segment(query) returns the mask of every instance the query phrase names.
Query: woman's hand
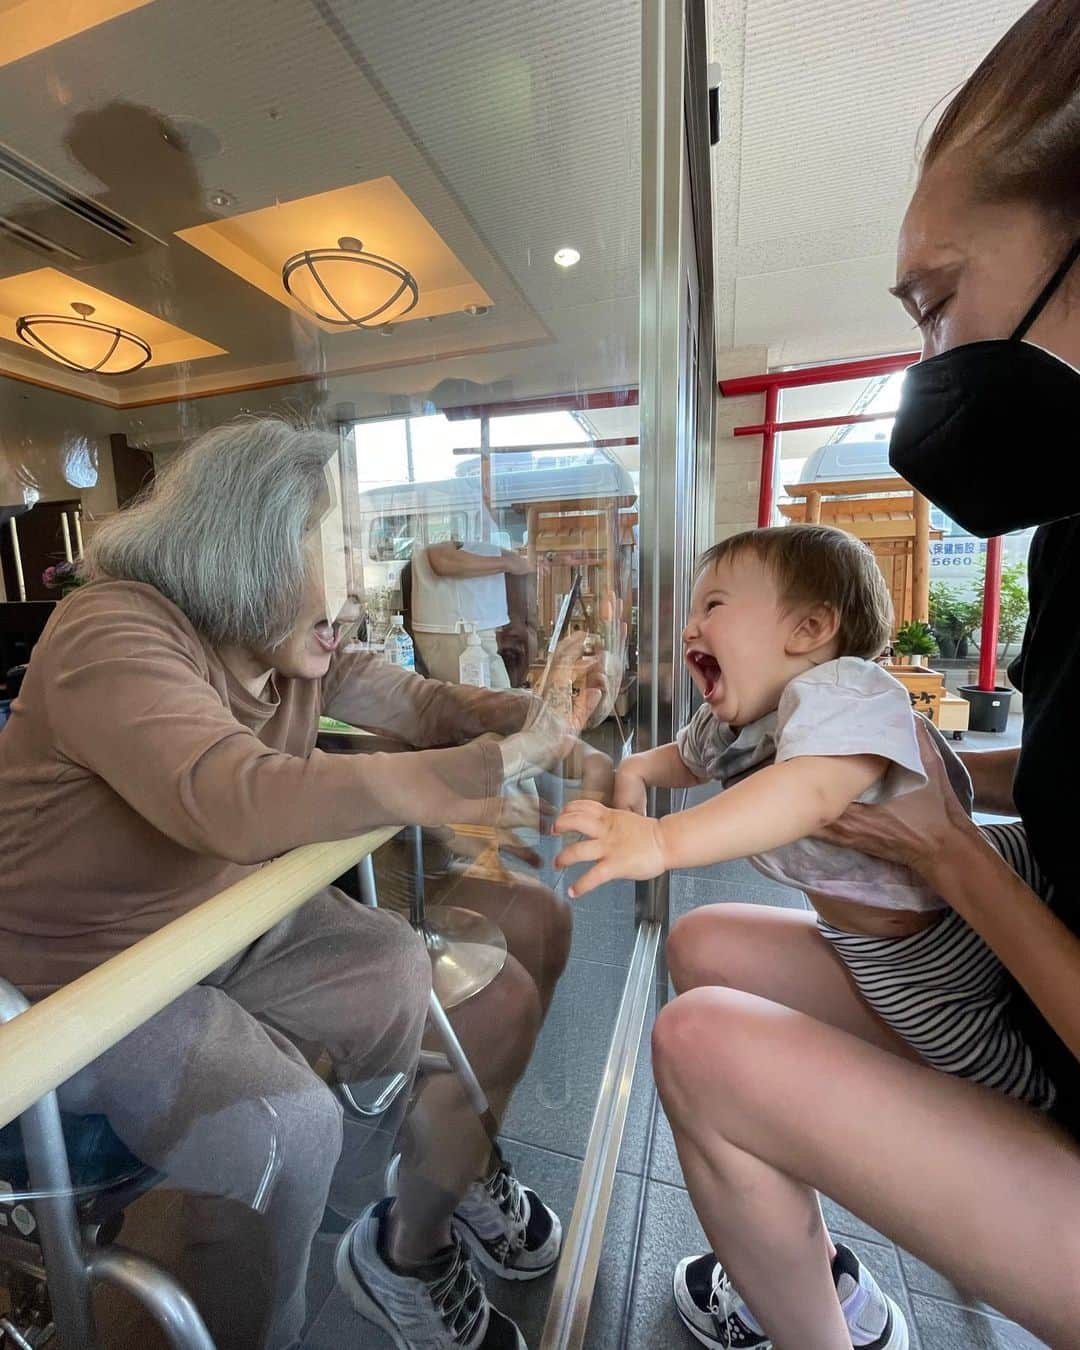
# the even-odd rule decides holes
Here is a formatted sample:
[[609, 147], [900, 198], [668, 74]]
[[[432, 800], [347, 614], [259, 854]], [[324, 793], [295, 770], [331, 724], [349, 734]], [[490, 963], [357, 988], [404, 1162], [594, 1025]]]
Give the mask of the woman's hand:
[[562, 812], [555, 824], [555, 833], [577, 833], [585, 836], [583, 841], [566, 846], [555, 860], [555, 866], [562, 868], [585, 862], [595, 863], [567, 892], [573, 900], [616, 878], [646, 879], [662, 874], [666, 869], [660, 822], [625, 811], [612, 810], [594, 802], [580, 800], [573, 803]]
[[960, 805], [952, 789], [940, 753], [921, 715], [916, 722], [921, 757], [928, 781], [925, 787], [881, 805], [852, 804], [836, 821], [816, 836], [831, 843], [904, 865], [921, 874], [930, 871], [955, 842], [959, 833], [978, 831]]

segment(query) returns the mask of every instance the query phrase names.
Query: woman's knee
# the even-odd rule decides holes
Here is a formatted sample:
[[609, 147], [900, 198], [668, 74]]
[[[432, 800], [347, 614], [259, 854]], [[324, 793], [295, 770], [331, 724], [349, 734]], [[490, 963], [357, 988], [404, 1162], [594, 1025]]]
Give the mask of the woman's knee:
[[703, 985], [724, 985], [728, 983], [726, 972], [732, 946], [738, 942], [742, 906], [714, 904], [693, 910], [677, 921], [672, 930], [667, 945], [667, 958], [670, 975], [676, 990], [682, 993]]
[[701, 987], [682, 994], [661, 1010], [654, 1027], [652, 1039], [653, 1064], [657, 1085], [669, 1114], [693, 1111], [708, 1090], [723, 1086], [722, 1098], [736, 1104], [754, 1076], [765, 1071], [767, 1048], [763, 1043], [773, 1005], [748, 993], [719, 987]]
[[265, 1117], [266, 1153], [263, 1187], [271, 1199], [273, 1190], [296, 1186], [322, 1193], [328, 1190], [343, 1145], [343, 1124], [341, 1107], [327, 1086], [312, 1074], [309, 1081], [297, 1091], [282, 1093], [260, 1100], [257, 1106]]

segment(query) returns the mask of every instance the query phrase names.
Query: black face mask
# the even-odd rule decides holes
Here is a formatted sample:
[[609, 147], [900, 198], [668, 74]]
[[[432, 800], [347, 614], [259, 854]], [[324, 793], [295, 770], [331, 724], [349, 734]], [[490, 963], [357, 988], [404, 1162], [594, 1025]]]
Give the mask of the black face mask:
[[1022, 340], [1080, 255], [1079, 238], [1010, 338], [965, 344], [908, 368], [890, 444], [891, 466], [960, 526], [976, 536], [989, 537], [1077, 514], [1072, 488], [1055, 467], [1071, 460], [1080, 410], [1080, 373], [1066, 362]]

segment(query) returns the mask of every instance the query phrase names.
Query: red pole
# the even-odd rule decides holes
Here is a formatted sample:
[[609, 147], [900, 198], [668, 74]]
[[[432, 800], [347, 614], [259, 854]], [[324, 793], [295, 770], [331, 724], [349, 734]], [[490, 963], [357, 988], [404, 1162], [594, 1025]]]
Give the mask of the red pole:
[[776, 449], [776, 434], [774, 429], [779, 405], [779, 386], [770, 383], [765, 392], [764, 430], [762, 436], [762, 447], [757, 525], [760, 529], [771, 524], [775, 490]]
[[[777, 431], [801, 430], [853, 425], [892, 419], [897, 415], [895, 410], [869, 414], [850, 414], [832, 417], [786, 421], [772, 424], [772, 430]], [[766, 423], [734, 427], [733, 436], [762, 435], [768, 428]]]
[[854, 379], [863, 379], [900, 370], [918, 361], [920, 354], [914, 352], [901, 354], [827, 363], [822, 365], [792, 368], [743, 377], [735, 377], [719, 381], [720, 392], [726, 397], [735, 397], [764, 391], [771, 385], [788, 388]]
[[1000, 592], [1003, 556], [1003, 537], [998, 536], [988, 539], [987, 546], [982, 625], [980, 643], [980, 656], [978, 689], [992, 693], [996, 687], [996, 669], [1000, 603]]

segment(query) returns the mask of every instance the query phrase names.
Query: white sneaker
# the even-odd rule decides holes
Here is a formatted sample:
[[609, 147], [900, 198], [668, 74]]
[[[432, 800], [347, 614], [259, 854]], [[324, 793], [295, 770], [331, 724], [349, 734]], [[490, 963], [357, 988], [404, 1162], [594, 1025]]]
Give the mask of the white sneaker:
[[397, 1350], [528, 1350], [516, 1324], [489, 1304], [483, 1286], [456, 1236], [451, 1246], [414, 1274], [405, 1275], [391, 1268], [384, 1257], [383, 1226], [394, 1200], [388, 1197], [369, 1207], [341, 1239], [336, 1252], [335, 1271], [339, 1286], [360, 1315], [387, 1333]]
[[[710, 1253], [696, 1258], [685, 1258], [676, 1269], [672, 1286], [678, 1314], [693, 1336], [711, 1350], [772, 1350], [774, 1345], [733, 1287], [722, 1265]], [[860, 1350], [909, 1350], [909, 1335], [906, 1320], [896, 1303], [882, 1291], [873, 1275], [848, 1248], [837, 1242], [833, 1276], [854, 1347]]]
[[[561, 1251], [562, 1229], [558, 1216], [542, 1202], [537, 1194], [520, 1183], [507, 1163], [500, 1156], [497, 1167], [484, 1182], [474, 1182], [452, 1216], [454, 1230], [480, 1264], [503, 1279], [525, 1281], [541, 1277], [556, 1265]], [[396, 1195], [400, 1155], [396, 1155], [390, 1162], [385, 1179], [387, 1194]]]

